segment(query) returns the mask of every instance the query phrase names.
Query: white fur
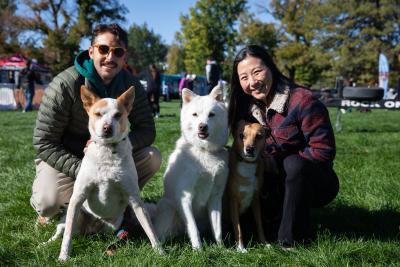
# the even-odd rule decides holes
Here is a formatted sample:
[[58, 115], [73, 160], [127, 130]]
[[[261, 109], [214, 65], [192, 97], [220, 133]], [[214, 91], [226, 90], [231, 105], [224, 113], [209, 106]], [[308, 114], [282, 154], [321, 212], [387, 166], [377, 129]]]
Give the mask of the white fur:
[[[222, 198], [228, 175], [228, 153], [224, 146], [227, 142], [228, 137], [227, 110], [222, 101], [222, 93], [217, 86], [208, 96], [198, 96], [187, 89], [183, 89], [183, 106], [181, 112], [181, 129], [182, 135], [178, 140], [174, 151], [170, 156], [167, 168], [164, 177], [164, 195], [157, 204], [157, 211], [155, 215], [154, 224], [157, 234], [161, 240], [181, 234], [186, 230], [190, 238], [193, 249], [201, 249], [200, 232], [206, 229], [198, 228], [210, 224], [217, 244], [222, 242], [221, 223], [221, 214]], [[208, 137], [204, 139], [199, 138], [199, 128], [200, 124], [208, 126]]]
[[[81, 233], [86, 226], [82, 224], [82, 216], [89, 215], [104, 225], [97, 229], [93, 229], [90, 231], [109, 229], [115, 230], [119, 228], [122, 222], [124, 210], [130, 205], [150, 240], [153, 247], [162, 253], [162, 249], [153, 229], [151, 222], [140, 196], [137, 173], [132, 154], [132, 146], [127, 136], [128, 130], [122, 131], [127, 122], [127, 112], [118, 109], [117, 100], [113, 99], [103, 99], [102, 106], [94, 104], [89, 113], [89, 128], [93, 142], [89, 144], [82, 162], [81, 167], [74, 185], [73, 193], [71, 197], [67, 212], [64, 233], [59, 260], [64, 261], [68, 259], [71, 248], [72, 233], [76, 223]], [[102, 137], [102, 128], [105, 123], [111, 125], [114, 133], [106, 138]], [[62, 225], [55, 234], [51, 240], [57, 238], [62, 230]], [[124, 114], [118, 119], [113, 116], [117, 113]], [[105, 101], [107, 105], [103, 106]]]
[[256, 174], [257, 164], [250, 162], [252, 163], [246, 162], [239, 162], [237, 166], [237, 172], [242, 176], [247, 178], [247, 182], [250, 183], [246, 186], [240, 186], [239, 190], [242, 194], [243, 198], [240, 204], [240, 208], [239, 210], [240, 214], [244, 213], [251, 204], [252, 202], [254, 193], [257, 189], [257, 178]]

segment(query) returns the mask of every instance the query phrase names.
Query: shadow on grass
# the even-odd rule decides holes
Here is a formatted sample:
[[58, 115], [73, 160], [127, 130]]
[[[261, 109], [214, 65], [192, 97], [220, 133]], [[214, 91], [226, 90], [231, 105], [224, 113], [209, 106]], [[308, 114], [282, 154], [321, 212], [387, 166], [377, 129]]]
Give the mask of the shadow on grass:
[[392, 208], [387, 208], [375, 211], [371, 211], [355, 206], [338, 205], [336, 206], [328, 206], [315, 212], [314, 221], [324, 229], [328, 229], [332, 235], [342, 236], [349, 238], [376, 239], [383, 241], [399, 240], [400, 234], [400, 213]]
[[166, 118], [164, 117], [168, 118], [172, 117], [176, 117], [176, 114], [170, 114], [166, 113], [168, 114], [160, 114], [160, 118]]

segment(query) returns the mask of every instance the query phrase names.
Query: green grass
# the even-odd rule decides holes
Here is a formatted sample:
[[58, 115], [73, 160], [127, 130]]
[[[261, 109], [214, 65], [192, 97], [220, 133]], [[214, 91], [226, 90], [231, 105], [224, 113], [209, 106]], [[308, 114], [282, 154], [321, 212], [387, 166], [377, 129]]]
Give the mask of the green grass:
[[[167, 255], [159, 256], [153, 251], [146, 237], [139, 237], [127, 243], [112, 257], [103, 256], [104, 248], [113, 240], [113, 235], [78, 236], [74, 238], [72, 257], [66, 266], [242, 266], [400, 266], [400, 196], [400, 113], [396, 111], [374, 110], [368, 114], [355, 111], [346, 114], [342, 117], [343, 129], [341, 133], [336, 133], [337, 155], [335, 162], [335, 169], [340, 179], [341, 186], [339, 194], [335, 201], [323, 209], [314, 212], [314, 217], [318, 227], [318, 236], [316, 241], [307, 246], [300, 246], [293, 252], [285, 252], [274, 246], [270, 250], [260, 246], [251, 246], [248, 254], [239, 254], [232, 248], [223, 248], [215, 246], [211, 240], [207, 240], [202, 252], [193, 252], [187, 237], [165, 243]], [[10, 112], [1, 111], [0, 116], [0, 237], [0, 265], [23, 266], [56, 266], [60, 247], [60, 240], [46, 247], [38, 247], [39, 243], [47, 240], [56, 228], [54, 224], [44, 227], [35, 228], [36, 215], [29, 203], [32, 182], [35, 174], [33, 160], [32, 133], [37, 112], [30, 113]], [[155, 145], [161, 150], [163, 158], [162, 169], [143, 190], [143, 198], [147, 201], [157, 201], [162, 193], [162, 174], [165, 169], [168, 157], [179, 135], [179, 102], [162, 103], [161, 108], [162, 117], [157, 120], [157, 137]], [[337, 110], [330, 109], [333, 123]]]

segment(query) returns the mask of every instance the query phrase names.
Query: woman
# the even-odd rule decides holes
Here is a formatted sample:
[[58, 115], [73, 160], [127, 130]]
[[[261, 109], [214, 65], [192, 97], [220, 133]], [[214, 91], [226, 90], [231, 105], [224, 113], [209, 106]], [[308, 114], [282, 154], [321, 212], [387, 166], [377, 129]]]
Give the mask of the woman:
[[324, 206], [332, 201], [337, 195], [339, 188], [338, 179], [333, 169], [333, 160], [336, 152], [334, 135], [327, 110], [321, 102], [312, 96], [311, 91], [292, 82], [279, 71], [272, 59], [264, 48], [256, 45], [250, 45], [240, 50], [234, 61], [231, 82], [231, 92], [229, 108], [229, 127], [233, 133], [237, 122], [243, 119], [258, 122], [271, 130], [270, 136], [266, 138], [266, 147], [263, 155], [266, 168], [264, 175], [264, 186], [262, 190], [262, 211], [267, 236], [276, 240], [285, 248], [291, 248], [295, 242], [303, 242], [312, 238], [310, 215], [311, 208]]

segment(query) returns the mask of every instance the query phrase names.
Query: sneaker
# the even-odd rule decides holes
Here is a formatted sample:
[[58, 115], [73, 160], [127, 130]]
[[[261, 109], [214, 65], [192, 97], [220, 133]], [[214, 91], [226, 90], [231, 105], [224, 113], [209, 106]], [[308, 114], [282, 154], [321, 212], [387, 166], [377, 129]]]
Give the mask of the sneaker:
[[44, 226], [50, 223], [50, 218], [48, 217], [44, 217], [40, 215], [39, 215], [37, 219], [37, 225]]
[[126, 243], [126, 242], [128, 238], [129, 232], [121, 228], [120, 230], [116, 231], [115, 236], [116, 234], [117, 239], [107, 246], [105, 253], [106, 255], [111, 256], [115, 255], [117, 251], [118, 248], [121, 247], [122, 244]]

